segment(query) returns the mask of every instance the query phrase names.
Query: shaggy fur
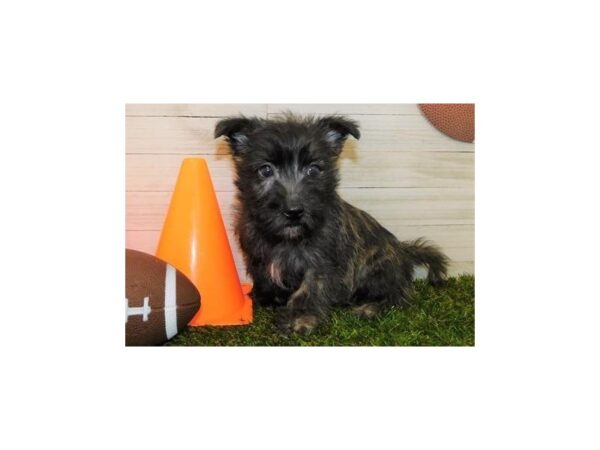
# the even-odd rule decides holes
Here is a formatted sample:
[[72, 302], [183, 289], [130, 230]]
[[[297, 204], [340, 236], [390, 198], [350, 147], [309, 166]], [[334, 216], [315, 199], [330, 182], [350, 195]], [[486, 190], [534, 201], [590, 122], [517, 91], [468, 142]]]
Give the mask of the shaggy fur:
[[216, 124], [215, 137], [225, 136], [228, 140], [235, 163], [239, 205], [236, 230], [253, 284], [252, 298], [260, 305], [281, 306], [281, 325], [285, 331], [310, 332], [325, 318], [333, 305], [348, 305], [363, 318], [374, 317], [384, 306], [409, 304], [414, 267], [420, 264], [428, 267], [428, 280], [435, 284], [445, 279], [448, 259], [437, 248], [420, 239], [412, 242], [401, 242], [367, 213], [352, 206], [340, 198], [336, 191], [339, 180], [337, 161], [348, 135], [360, 139], [358, 124], [342, 116], [314, 117], [301, 118], [288, 114], [277, 120], [240, 117], [227, 118]]

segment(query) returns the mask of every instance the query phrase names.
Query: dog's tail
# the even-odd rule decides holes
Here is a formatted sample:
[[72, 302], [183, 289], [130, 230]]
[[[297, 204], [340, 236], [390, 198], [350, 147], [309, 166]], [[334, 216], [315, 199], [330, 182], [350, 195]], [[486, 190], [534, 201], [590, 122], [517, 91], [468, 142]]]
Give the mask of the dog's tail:
[[438, 247], [430, 243], [422, 238], [420, 238], [414, 241], [404, 242], [404, 247], [414, 265], [425, 265], [428, 269], [428, 281], [434, 285], [438, 285], [446, 279], [449, 259]]

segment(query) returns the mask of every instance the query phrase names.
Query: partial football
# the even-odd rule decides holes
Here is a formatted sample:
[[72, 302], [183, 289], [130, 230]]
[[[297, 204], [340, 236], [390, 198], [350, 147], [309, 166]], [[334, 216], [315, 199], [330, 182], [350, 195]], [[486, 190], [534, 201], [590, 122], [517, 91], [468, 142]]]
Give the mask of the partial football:
[[432, 125], [440, 131], [448, 136], [457, 140], [470, 143], [474, 141], [474, 108], [475, 104], [420, 104], [419, 106], [422, 112]]
[[126, 346], [145, 346], [160, 345], [170, 339], [187, 326], [200, 307], [200, 295], [198, 291], [188, 278], [169, 264], [151, 255], [136, 250], [126, 249], [126, 295], [125, 306]]

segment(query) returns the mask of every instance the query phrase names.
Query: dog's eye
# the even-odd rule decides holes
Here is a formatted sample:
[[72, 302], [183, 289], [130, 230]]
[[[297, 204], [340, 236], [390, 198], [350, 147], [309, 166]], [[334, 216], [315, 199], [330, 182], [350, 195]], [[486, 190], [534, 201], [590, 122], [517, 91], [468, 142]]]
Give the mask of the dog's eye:
[[259, 168], [258, 172], [260, 175], [261, 176], [265, 178], [271, 177], [274, 173], [272, 166], [268, 164], [265, 164]]
[[308, 176], [315, 176], [321, 173], [321, 168], [315, 164], [311, 164], [307, 169], [306, 173], [307, 173]]

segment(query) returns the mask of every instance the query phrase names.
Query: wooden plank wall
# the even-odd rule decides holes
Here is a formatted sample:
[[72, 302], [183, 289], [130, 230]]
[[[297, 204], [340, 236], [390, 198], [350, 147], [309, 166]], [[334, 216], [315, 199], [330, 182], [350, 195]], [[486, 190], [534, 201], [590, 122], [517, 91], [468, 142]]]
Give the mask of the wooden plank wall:
[[126, 110], [126, 246], [154, 254], [180, 163], [185, 157], [200, 156], [207, 160], [229, 235], [241, 280], [247, 279], [237, 243], [232, 234], [232, 202], [234, 197], [232, 177], [232, 164], [225, 142], [212, 138], [215, 123], [222, 117], [238, 114], [272, 117], [286, 110], [300, 113], [319, 114], [338, 113], [346, 115], [360, 122], [362, 136], [359, 142], [349, 138], [341, 157], [341, 196], [351, 203], [369, 212], [401, 240], [424, 236], [438, 243], [452, 259], [451, 274], [474, 272], [474, 145], [453, 140], [433, 128], [414, 104], [343, 104], [336, 105], [246, 104], [238, 105], [128, 104]]

